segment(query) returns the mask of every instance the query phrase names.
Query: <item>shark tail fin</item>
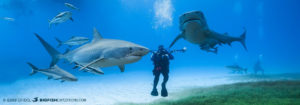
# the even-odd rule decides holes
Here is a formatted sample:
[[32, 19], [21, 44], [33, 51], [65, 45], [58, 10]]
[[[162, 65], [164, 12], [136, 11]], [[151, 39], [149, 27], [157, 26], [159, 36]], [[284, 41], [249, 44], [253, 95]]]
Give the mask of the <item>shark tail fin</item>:
[[51, 28], [52, 24], [51, 20], [48, 20], [49, 24], [49, 30]]
[[246, 32], [247, 32], [245, 28], [244, 29], [245, 31], [244, 32], [240, 37], [240, 43], [242, 44], [246, 51], [248, 51], [245, 41], [246, 37]]
[[29, 62], [26, 63], [32, 68], [32, 72], [29, 74], [32, 75], [34, 74], [37, 73], [38, 68]]
[[63, 41], [59, 40], [56, 36], [55, 39], [58, 43], [57, 47], [58, 49], [61, 45], [62, 47], [62, 42]]
[[50, 66], [51, 67], [55, 65], [55, 64], [64, 56], [60, 53], [54, 48], [43, 39], [36, 33], [34, 33], [35, 35], [39, 40], [45, 48], [50, 55], [51, 55], [52, 59]]

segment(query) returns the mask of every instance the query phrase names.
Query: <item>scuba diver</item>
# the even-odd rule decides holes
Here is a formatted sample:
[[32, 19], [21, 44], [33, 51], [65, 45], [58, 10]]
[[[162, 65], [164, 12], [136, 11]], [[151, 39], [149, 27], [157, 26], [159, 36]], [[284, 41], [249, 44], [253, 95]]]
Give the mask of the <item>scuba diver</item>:
[[163, 97], [167, 97], [168, 95], [167, 89], [166, 88], [166, 84], [169, 78], [169, 60], [173, 60], [174, 58], [174, 57], [171, 53], [178, 51], [180, 51], [185, 52], [186, 48], [185, 47], [181, 50], [176, 50], [170, 51], [170, 52], [165, 49], [163, 45], [161, 45], [158, 47], [158, 51], [152, 51], [152, 53], [151, 60], [152, 60], [154, 65], [153, 74], [155, 76], [154, 81], [153, 88], [151, 94], [153, 96], [158, 96], [157, 86], [159, 79], [160, 74], [162, 74], [164, 78], [162, 83], [161, 86], [162, 86], [161, 95]]

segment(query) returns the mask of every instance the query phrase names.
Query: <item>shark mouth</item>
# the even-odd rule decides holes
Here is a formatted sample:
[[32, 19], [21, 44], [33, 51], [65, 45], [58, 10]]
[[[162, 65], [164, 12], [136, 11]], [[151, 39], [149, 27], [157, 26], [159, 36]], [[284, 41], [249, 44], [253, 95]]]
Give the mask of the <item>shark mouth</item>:
[[201, 20], [196, 18], [192, 18], [187, 20], [186, 20], [182, 23], [185, 24], [187, 22], [195, 20]]

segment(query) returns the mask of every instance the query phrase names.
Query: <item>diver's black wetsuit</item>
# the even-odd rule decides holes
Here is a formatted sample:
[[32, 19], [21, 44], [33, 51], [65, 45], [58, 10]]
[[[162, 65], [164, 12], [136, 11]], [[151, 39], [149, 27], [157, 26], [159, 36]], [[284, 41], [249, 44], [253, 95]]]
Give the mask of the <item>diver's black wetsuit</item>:
[[162, 74], [164, 78], [162, 84], [161, 96], [165, 97], [168, 96], [167, 90], [166, 88], [166, 84], [168, 80], [169, 76], [168, 77], [169, 69], [169, 60], [170, 60], [174, 59], [173, 55], [172, 55], [166, 50], [162, 48], [160, 49], [156, 52], [154, 52], [151, 58], [151, 61], [152, 59], [154, 65], [153, 74], [155, 76], [154, 80], [153, 89], [151, 93], [151, 95], [156, 96], [158, 95], [157, 89], [156, 89], [159, 79], [160, 74]]

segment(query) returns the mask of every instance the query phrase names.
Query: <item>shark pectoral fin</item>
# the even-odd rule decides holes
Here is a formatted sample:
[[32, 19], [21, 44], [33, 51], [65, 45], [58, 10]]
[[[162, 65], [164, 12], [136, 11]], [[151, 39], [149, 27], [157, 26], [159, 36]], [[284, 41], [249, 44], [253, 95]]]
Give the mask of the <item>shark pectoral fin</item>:
[[101, 58], [97, 59], [93, 61], [79, 69], [80, 70], [86, 69], [88, 67], [92, 65], [105, 59], [106, 58]]
[[169, 48], [171, 48], [176, 42], [178, 40], [181, 38], [183, 38], [183, 35], [181, 34], [177, 36], [170, 45]]
[[73, 23], [74, 21], [74, 20], [71, 16], [70, 19]]
[[120, 65], [118, 66], [122, 73], [123, 71], [124, 73], [125, 67], [125, 65]]

